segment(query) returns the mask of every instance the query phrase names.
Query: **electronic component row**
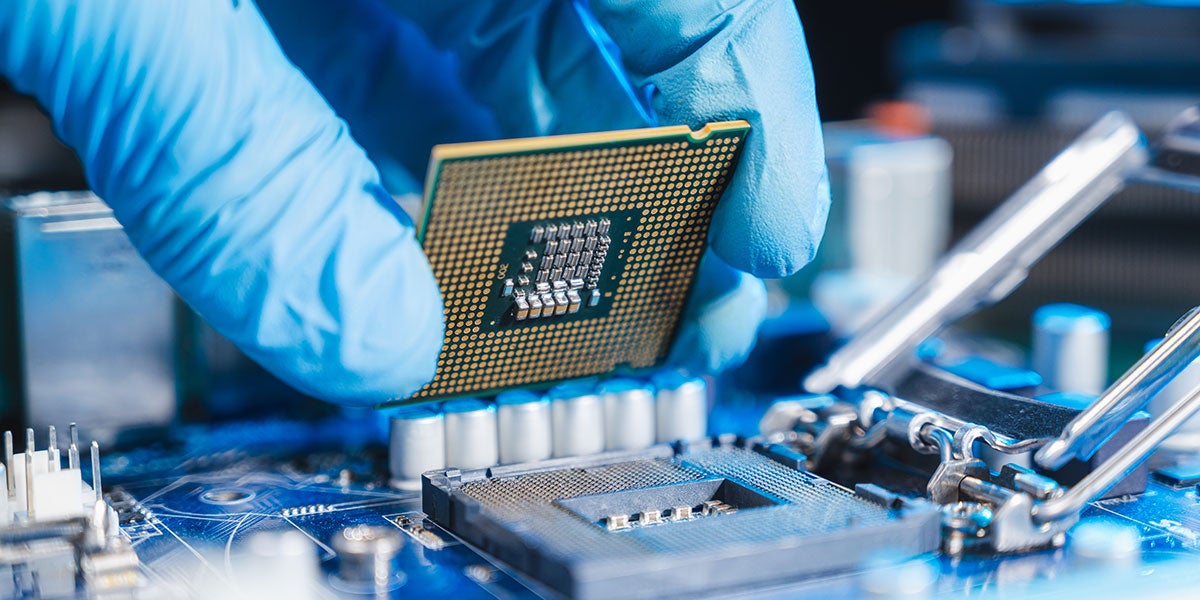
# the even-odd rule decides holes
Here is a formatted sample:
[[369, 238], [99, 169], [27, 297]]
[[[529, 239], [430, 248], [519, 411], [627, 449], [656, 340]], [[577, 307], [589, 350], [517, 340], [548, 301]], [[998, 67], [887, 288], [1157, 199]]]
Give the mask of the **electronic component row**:
[[[513, 315], [518, 321], [577, 313], [584, 303], [579, 291], [585, 286], [582, 279], [573, 279], [568, 282], [557, 280], [551, 284], [542, 282], [537, 283], [533, 291], [519, 290], [513, 292], [514, 300]], [[598, 306], [601, 298], [600, 290], [593, 289], [587, 292], [587, 306], [592, 307]], [[506, 291], [510, 286], [511, 280], [505, 283]]]
[[732, 514], [737, 512], [737, 508], [720, 500], [711, 499], [694, 506], [687, 505], [674, 507], [666, 511], [654, 509], [645, 510], [632, 514], [619, 513], [607, 516], [604, 520], [605, 527], [610, 531], [620, 531], [640, 527], [659, 525], [671, 522], [685, 522], [701, 517]]
[[394, 486], [414, 488], [423, 472], [448, 467], [468, 469], [614, 451], [644, 449], [656, 443], [701, 439], [707, 434], [708, 392], [703, 379], [667, 370], [646, 381], [618, 378], [596, 385], [583, 382], [571, 382], [557, 386], [544, 395], [522, 390], [501, 393], [492, 403], [477, 399], [457, 399], [438, 406], [421, 406], [404, 409], [390, 418], [389, 464]]
[[530, 242], [536, 244], [544, 242], [548, 243], [563, 240], [589, 238], [598, 235], [607, 235], [611, 226], [611, 221], [605, 217], [598, 220], [589, 219], [582, 223], [578, 221], [571, 223], [541, 225], [536, 226], [531, 230]]

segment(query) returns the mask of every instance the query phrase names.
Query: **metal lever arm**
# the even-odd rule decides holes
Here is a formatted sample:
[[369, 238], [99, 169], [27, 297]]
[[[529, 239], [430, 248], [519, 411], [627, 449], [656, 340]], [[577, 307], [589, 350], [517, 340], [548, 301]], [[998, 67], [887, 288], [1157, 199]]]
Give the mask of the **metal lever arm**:
[[1135, 124], [1122, 113], [1109, 113], [1086, 131], [953, 248], [931, 272], [830, 357], [829, 362], [809, 375], [803, 384], [812, 393], [826, 393], [840, 386], [852, 389], [869, 384], [886, 390], [891, 378], [911, 367], [917, 345], [949, 324], [981, 306], [1003, 299], [1024, 280], [1027, 270], [1120, 188], [1129, 174], [1143, 167], [1149, 158], [1145, 143]]

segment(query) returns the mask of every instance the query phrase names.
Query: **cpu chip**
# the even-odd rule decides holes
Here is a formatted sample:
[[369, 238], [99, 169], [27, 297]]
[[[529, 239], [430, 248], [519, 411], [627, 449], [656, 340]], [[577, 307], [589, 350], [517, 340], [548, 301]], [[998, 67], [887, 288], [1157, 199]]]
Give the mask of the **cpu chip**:
[[479, 395], [611, 372], [617, 369], [653, 367], [667, 358], [707, 240], [712, 215], [737, 162], [750, 125], [744, 121], [712, 123], [694, 132], [683, 126], [435, 146], [433, 151], [419, 236], [443, 295], [446, 331], [434, 379], [405, 401]]

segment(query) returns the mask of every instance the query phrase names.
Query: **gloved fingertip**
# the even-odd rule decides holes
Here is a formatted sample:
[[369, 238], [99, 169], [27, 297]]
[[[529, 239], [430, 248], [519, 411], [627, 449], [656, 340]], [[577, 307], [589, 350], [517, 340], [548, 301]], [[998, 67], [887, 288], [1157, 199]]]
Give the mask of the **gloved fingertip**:
[[[370, 405], [411, 396], [434, 376], [444, 333], [442, 303], [437, 284], [422, 251], [409, 228], [400, 228], [401, 237], [383, 214], [374, 214], [379, 226], [349, 216], [352, 234], [342, 237], [331, 251], [313, 295], [311, 285], [289, 290], [287, 282], [273, 282], [269, 297], [263, 301], [266, 317], [276, 317], [271, 325], [258, 328], [255, 346], [264, 350], [260, 362], [305, 393], [344, 405]], [[288, 340], [296, 347], [280, 348], [279, 340]]]
[[818, 176], [812, 177], [807, 189], [788, 189], [791, 198], [755, 199], [754, 195], [767, 191], [735, 177], [717, 210], [709, 233], [713, 251], [732, 267], [761, 278], [778, 278], [790, 276], [813, 261], [823, 237], [830, 205], [830, 197], [827, 171], [822, 168]]
[[[376, 340], [343, 340], [342, 360], [330, 365], [324, 377], [304, 380], [323, 382], [320, 389], [314, 391], [316, 396], [343, 405], [374, 405], [391, 400], [406, 399], [419, 390], [434, 377], [443, 337], [442, 314], [440, 301], [424, 307], [407, 307], [405, 318], [411, 320], [411, 325], [405, 327], [403, 344], [387, 344], [387, 339], [396, 337], [381, 331]], [[351, 344], [360, 346], [352, 349]]]

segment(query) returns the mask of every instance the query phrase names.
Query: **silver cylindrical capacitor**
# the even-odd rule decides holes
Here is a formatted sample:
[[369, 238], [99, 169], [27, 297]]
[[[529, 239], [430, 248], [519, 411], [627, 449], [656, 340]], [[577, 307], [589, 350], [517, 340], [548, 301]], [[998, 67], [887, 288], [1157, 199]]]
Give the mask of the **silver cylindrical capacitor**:
[[599, 387], [605, 404], [605, 449], [611, 451], [643, 449], [655, 443], [655, 399], [654, 388], [645, 382], [619, 378], [608, 381]]
[[1109, 316], [1100, 310], [1072, 304], [1049, 304], [1036, 309], [1033, 318], [1033, 369], [1041, 374], [1047, 387], [1061, 391], [1099, 394], [1107, 387], [1107, 369], [1109, 349], [1109, 335], [1111, 324]]
[[605, 448], [604, 417], [604, 405], [603, 400], [592, 385], [584, 382], [570, 382], [554, 387], [548, 394], [551, 402], [552, 424], [553, 457], [562, 457], [588, 455], [603, 452]]
[[[1154, 416], [1159, 416], [1176, 403], [1185, 397], [1200, 384], [1200, 359], [1196, 359], [1149, 401], [1146, 410]], [[1176, 451], [1193, 451], [1200, 447], [1200, 414], [1185, 422], [1163, 445], [1164, 449]], [[1148, 353], [1162, 341], [1161, 337], [1146, 344], [1145, 353]]]
[[447, 467], [463, 469], [473, 469], [489, 467], [498, 464], [498, 436], [495, 407], [478, 399], [461, 399], [448, 402], [443, 405], [445, 428], [445, 454]]
[[703, 378], [691, 376], [673, 370], [660, 373], [651, 379], [656, 389], [656, 442], [667, 443], [679, 440], [697, 440], [706, 436], [708, 408], [707, 385]]
[[[324, 578], [316, 551], [317, 547], [307, 534], [295, 529], [265, 529], [256, 531], [231, 548], [232, 564], [240, 592], [254, 595], [248, 597], [311, 598], [313, 589], [320, 589]], [[204, 577], [198, 597], [226, 597], [228, 584], [215, 577]], [[136, 571], [139, 566], [135, 559], [131, 569]], [[286, 577], [278, 576], [285, 573]]]
[[433, 406], [418, 406], [404, 409], [389, 417], [389, 468], [392, 486], [402, 489], [416, 489], [420, 487], [421, 474], [430, 470], [443, 469], [446, 465], [444, 415]]
[[358, 525], [346, 528], [332, 539], [332, 545], [338, 558], [339, 564], [334, 587], [361, 593], [374, 592], [376, 597], [387, 597], [386, 592], [393, 590], [403, 584], [406, 578], [404, 573], [396, 569], [395, 558], [405, 543], [398, 528], [378, 526]]
[[496, 398], [499, 440], [499, 460], [501, 464], [521, 463], [549, 459], [552, 453], [552, 423], [550, 403], [539, 395], [526, 391], [511, 391], [500, 394]]

